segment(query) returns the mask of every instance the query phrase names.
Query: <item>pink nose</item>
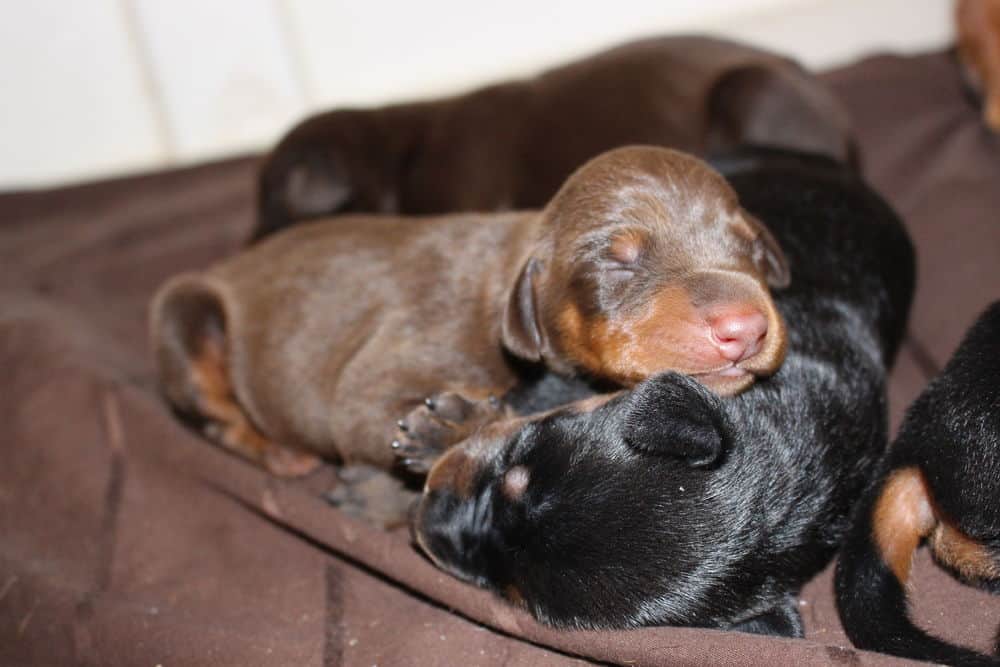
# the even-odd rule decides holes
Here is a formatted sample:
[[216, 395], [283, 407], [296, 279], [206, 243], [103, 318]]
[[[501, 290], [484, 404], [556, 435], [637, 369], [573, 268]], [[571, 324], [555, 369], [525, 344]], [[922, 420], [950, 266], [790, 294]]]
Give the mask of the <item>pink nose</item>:
[[768, 322], [766, 317], [758, 311], [742, 307], [716, 310], [707, 320], [712, 332], [713, 341], [722, 357], [735, 363], [751, 357], [759, 351], [768, 331]]

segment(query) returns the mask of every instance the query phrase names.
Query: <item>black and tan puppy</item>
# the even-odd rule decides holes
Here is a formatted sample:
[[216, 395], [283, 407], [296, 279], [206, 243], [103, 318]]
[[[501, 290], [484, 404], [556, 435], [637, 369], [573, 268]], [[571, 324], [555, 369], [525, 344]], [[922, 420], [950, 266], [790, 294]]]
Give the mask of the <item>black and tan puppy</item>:
[[785, 329], [769, 295], [768, 285], [786, 285], [789, 278], [781, 251], [765, 228], [743, 210], [725, 180], [701, 161], [674, 150], [631, 146], [604, 154], [577, 170], [543, 211], [506, 214], [466, 214], [416, 220], [398, 217], [348, 216], [296, 227], [206, 271], [172, 278], [157, 294], [152, 307], [152, 342], [165, 395], [180, 412], [199, 418], [218, 442], [280, 475], [308, 472], [321, 458], [389, 467], [395, 459], [385, 444], [400, 436], [396, 420], [421, 405], [408, 419], [439, 427], [431, 451], [457, 441], [474, 425], [506, 413], [506, 406], [486, 400], [511, 390], [519, 378], [509, 354], [566, 375], [580, 374], [626, 387], [668, 368], [690, 374], [721, 393], [734, 393], [778, 368], [784, 356]]
[[748, 143], [822, 152], [839, 160], [850, 160], [855, 146], [846, 111], [823, 85], [791, 60], [741, 44], [699, 36], [672, 36], [633, 42], [557, 68], [530, 79], [499, 84], [452, 98], [366, 110], [337, 110], [310, 117], [289, 132], [267, 158], [259, 176], [259, 215], [255, 239], [298, 221], [341, 212], [372, 212], [417, 214], [536, 208], [543, 206], [578, 165], [604, 151], [630, 144], [660, 145], [700, 154]]
[[906, 323], [914, 279], [913, 250], [903, 226], [888, 206], [847, 169], [807, 156], [767, 154], [727, 160], [729, 179], [745, 207], [766, 222], [785, 249], [793, 279], [791, 287], [774, 295], [779, 310], [789, 323], [787, 356], [781, 371], [736, 397], [721, 399], [687, 377], [672, 373], [652, 377], [629, 391], [585, 399], [540, 416], [497, 422], [442, 455], [431, 469], [412, 524], [416, 542], [442, 568], [523, 606], [541, 621], [561, 627], [618, 628], [662, 624], [706, 626], [794, 636], [802, 635], [794, 592], [830, 561], [846, 529], [852, 502], [859, 496], [887, 439], [885, 377]]
[[1000, 659], [984, 656], [934, 638], [914, 625], [907, 615], [906, 588], [914, 552], [925, 539], [936, 561], [966, 582], [1000, 593], [1000, 302], [996, 302], [979, 318], [939, 377], [934, 380], [909, 409], [900, 430], [877, 479], [865, 495], [837, 566], [836, 585], [839, 611], [848, 636], [859, 647], [907, 657], [955, 665], [1000, 665]]

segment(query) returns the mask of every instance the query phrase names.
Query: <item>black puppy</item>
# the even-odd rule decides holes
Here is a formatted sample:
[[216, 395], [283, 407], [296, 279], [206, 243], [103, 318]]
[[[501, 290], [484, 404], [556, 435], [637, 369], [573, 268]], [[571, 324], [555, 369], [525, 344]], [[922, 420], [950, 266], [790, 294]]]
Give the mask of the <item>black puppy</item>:
[[876, 481], [865, 494], [836, 570], [837, 605], [847, 634], [857, 646], [901, 656], [950, 664], [999, 665], [1000, 661], [938, 640], [915, 626], [908, 617], [905, 585], [909, 577], [912, 554], [925, 538], [938, 562], [965, 581], [1000, 593], [1000, 300], [979, 317], [940, 376], [931, 383], [909, 409], [898, 436], [886, 458]]
[[657, 624], [696, 625], [792, 636], [803, 634], [793, 593], [829, 561], [848, 527], [848, 516], [887, 440], [885, 375], [902, 335], [912, 294], [915, 261], [909, 238], [893, 211], [849, 170], [828, 161], [795, 154], [759, 153], [720, 162], [746, 208], [767, 224], [784, 248], [792, 273], [792, 286], [774, 297], [789, 326], [789, 351], [782, 370], [738, 397], [722, 400], [691, 379], [674, 374], [656, 376], [629, 392], [587, 398], [539, 417], [495, 424], [447, 452], [432, 468], [412, 523], [415, 539], [436, 564], [457, 576], [497, 592], [547, 623], [560, 627], [615, 628]]

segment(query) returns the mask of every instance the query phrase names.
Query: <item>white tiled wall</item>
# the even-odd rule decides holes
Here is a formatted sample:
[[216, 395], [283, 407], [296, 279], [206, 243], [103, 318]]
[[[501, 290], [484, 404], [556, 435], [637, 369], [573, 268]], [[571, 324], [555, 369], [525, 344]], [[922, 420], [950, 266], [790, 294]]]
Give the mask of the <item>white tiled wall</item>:
[[228, 152], [254, 149], [271, 141], [276, 129], [292, 122], [303, 112], [306, 102], [282, 27], [280, 6], [271, 0], [240, 0], [233, 2], [194, 0], [133, 0], [138, 36], [145, 48], [164, 111], [172, 155], [185, 161]]
[[264, 148], [297, 118], [314, 109], [339, 105], [365, 105], [451, 92], [507, 76], [526, 74], [629, 38], [673, 31], [705, 31], [732, 36], [789, 53], [815, 68], [839, 64], [876, 50], [914, 51], [941, 47], [952, 41], [951, 0], [619, 0], [597, 3], [574, 0], [507, 0], [503, 3], [462, 0], [201, 0], [34, 0], [4, 4], [5, 20], [0, 23], [0, 189], [57, 183], [185, 163]]
[[85, 2], [67, 2], [63, 0], [33, 0], [5, 5], [6, 20], [0, 21], [0, 185], [41, 182], [100, 173], [116, 172], [163, 163], [168, 157], [168, 143], [158, 128], [155, 102], [144, 85], [142, 64], [136, 59], [131, 35], [117, 0], [89, 0]]

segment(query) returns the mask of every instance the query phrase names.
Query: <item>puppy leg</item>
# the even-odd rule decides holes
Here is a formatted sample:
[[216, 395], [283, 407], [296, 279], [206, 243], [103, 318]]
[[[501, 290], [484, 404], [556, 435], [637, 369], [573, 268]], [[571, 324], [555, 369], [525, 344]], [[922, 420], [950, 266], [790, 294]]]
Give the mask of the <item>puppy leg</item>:
[[767, 612], [732, 626], [730, 629], [735, 631], [766, 635], [800, 638], [804, 636], [803, 621], [796, 605], [795, 596], [789, 596], [783, 603]]
[[207, 437], [229, 450], [260, 465], [273, 474], [284, 477], [304, 475], [312, 471], [321, 463], [315, 455], [274, 443], [255, 426], [238, 402], [228, 371], [227, 338], [222, 298], [214, 288], [198, 277], [185, 276], [171, 282], [158, 295], [153, 305], [153, 346], [156, 354], [162, 385], [167, 398], [178, 412], [199, 424]]
[[511, 415], [512, 411], [494, 394], [480, 390], [460, 393], [446, 391], [429, 397], [397, 423], [398, 432], [391, 445], [402, 466], [412, 474], [425, 475], [443, 451], [462, 441], [487, 424]]

